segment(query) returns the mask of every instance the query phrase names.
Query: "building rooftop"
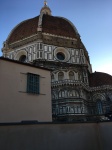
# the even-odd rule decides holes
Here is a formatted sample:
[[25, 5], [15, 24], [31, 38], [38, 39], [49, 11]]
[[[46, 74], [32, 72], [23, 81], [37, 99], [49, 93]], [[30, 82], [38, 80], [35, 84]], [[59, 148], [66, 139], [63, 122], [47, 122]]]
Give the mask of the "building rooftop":
[[31, 67], [33, 67], [45, 70], [51, 71], [52, 70], [44, 67], [36, 66], [36, 65], [23, 62], [16, 60], [9, 59], [4, 57], [0, 57], [0, 60], [3, 60], [15, 63], [28, 66]]
[[95, 72], [89, 75], [89, 83], [90, 87], [94, 87], [106, 85], [112, 85], [112, 76], [106, 73], [99, 72]]

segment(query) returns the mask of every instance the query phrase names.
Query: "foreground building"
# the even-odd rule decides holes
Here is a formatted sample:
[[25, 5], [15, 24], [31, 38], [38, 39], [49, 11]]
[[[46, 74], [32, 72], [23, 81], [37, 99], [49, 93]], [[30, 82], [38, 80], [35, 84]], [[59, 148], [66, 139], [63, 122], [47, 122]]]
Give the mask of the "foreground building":
[[51, 99], [51, 91], [50, 84], [51, 80], [50, 75], [50, 70], [44, 68], [38, 67], [36, 67], [32, 65], [23, 63], [18, 61], [12, 60], [5, 58], [0, 58], [0, 123], [8, 123], [13, 122], [11, 123], [18, 122], [35, 122], [33, 123], [40, 122], [52, 122], [52, 118]]
[[13, 60], [17, 60], [24, 63], [32, 64], [37, 67], [41, 67], [51, 69], [51, 74], [52, 106], [52, 114], [53, 120], [68, 121], [85, 120], [92, 120], [96, 119], [102, 120], [109, 119], [109, 114], [111, 113], [112, 93], [112, 76], [106, 73], [96, 72], [92, 73], [92, 70], [88, 54], [88, 52], [85, 47], [81, 40], [80, 35], [77, 30], [75, 26], [67, 19], [62, 17], [58, 17], [52, 16], [50, 8], [47, 5], [45, 0], [44, 7], [40, 10], [40, 15], [34, 18], [30, 19], [24, 21], [19, 24], [12, 30], [7, 39], [4, 43], [2, 50], [4, 58], [8, 58]]

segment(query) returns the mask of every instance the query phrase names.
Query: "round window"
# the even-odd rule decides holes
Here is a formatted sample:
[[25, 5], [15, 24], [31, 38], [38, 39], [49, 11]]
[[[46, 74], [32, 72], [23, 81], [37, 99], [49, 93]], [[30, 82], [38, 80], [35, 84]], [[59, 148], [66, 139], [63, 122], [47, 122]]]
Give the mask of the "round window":
[[59, 47], [55, 49], [54, 52], [55, 59], [61, 62], [67, 62], [70, 58], [70, 54], [68, 50], [62, 47]]
[[20, 62], [25, 62], [26, 60], [26, 56], [24, 55], [22, 55], [19, 59]]
[[57, 55], [56, 55], [59, 60], [64, 60], [65, 58], [65, 57], [64, 53], [60, 52], [58, 52]]

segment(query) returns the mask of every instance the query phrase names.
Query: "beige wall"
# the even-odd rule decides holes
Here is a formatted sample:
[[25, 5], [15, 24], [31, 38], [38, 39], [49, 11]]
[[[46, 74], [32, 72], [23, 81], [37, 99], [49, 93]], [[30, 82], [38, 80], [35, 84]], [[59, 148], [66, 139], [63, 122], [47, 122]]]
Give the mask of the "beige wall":
[[[52, 121], [51, 98], [51, 87], [50, 83], [51, 83], [50, 75], [50, 71], [32, 67], [16, 63], [4, 60], [0, 60], [0, 123], [5, 122], [19, 122], [25, 120], [37, 120], [40, 122], [47, 122]], [[42, 77], [46, 77], [44, 78], [40, 78], [40, 95], [35, 95], [26, 93], [27, 76], [26, 73], [29, 73], [27, 72], [40, 75]]]
[[112, 122], [110, 122], [105, 123], [84, 123], [64, 124], [47, 124], [27, 125], [14, 125], [0, 126], [0, 149], [3, 150], [111, 150], [112, 148]]

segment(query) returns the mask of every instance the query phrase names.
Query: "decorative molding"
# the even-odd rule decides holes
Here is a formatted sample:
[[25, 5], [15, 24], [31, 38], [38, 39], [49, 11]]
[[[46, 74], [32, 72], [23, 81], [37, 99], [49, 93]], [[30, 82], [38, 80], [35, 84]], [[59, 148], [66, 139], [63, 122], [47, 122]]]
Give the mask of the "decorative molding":
[[14, 49], [19, 47], [30, 43], [35, 41], [40, 40], [42, 41], [42, 34], [41, 33], [37, 33], [37, 34], [31, 36], [27, 38], [25, 38], [23, 39], [10, 44], [9, 45], [10, 48]]

